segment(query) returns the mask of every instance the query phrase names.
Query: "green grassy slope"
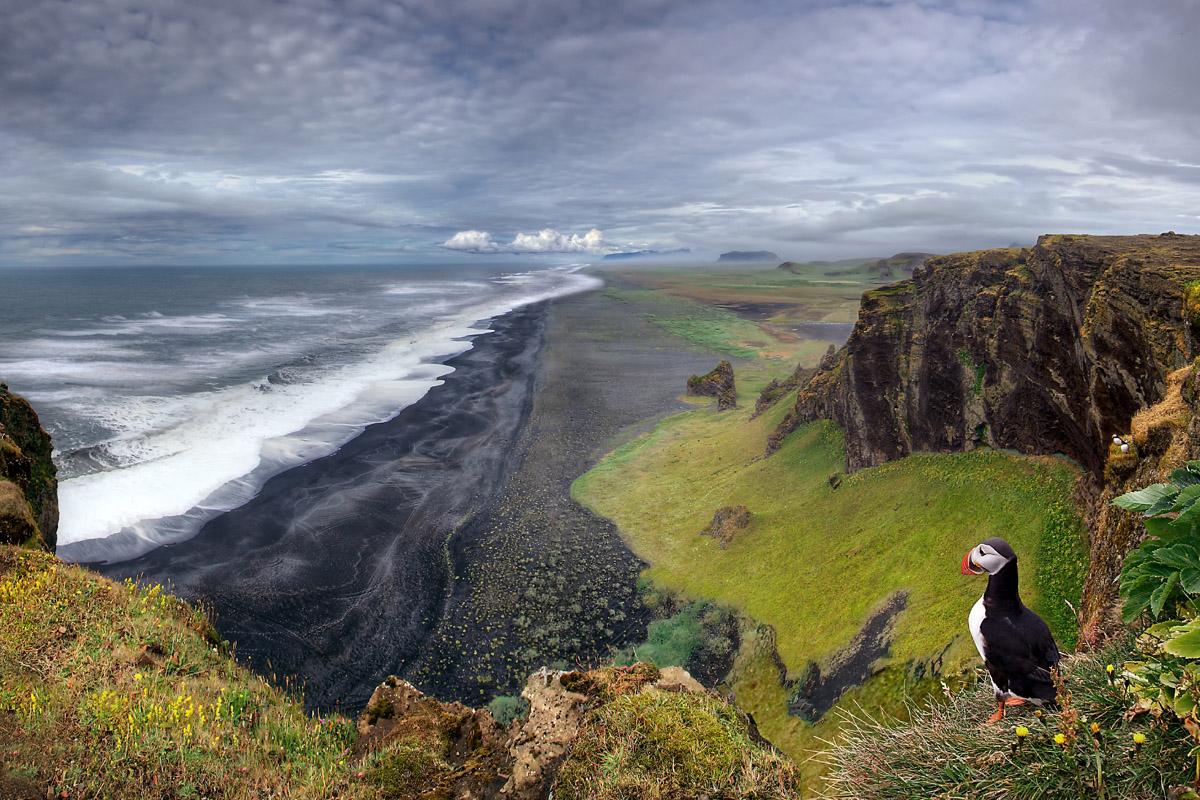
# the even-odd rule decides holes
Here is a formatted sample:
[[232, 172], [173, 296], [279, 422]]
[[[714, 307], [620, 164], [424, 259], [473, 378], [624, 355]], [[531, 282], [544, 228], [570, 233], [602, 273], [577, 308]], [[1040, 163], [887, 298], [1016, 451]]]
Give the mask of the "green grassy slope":
[[[907, 590], [908, 606], [897, 621], [890, 663], [930, 661], [945, 651], [944, 668], [952, 669], [975, 657], [965, 626], [966, 613], [983, 588], [982, 582], [959, 575], [959, 559], [969, 547], [990, 536], [1005, 536], [1021, 556], [1023, 596], [1054, 623], [1059, 639], [1074, 641], [1064, 600], [1077, 598], [1083, 563], [1079, 525], [1069, 499], [1076, 471], [1064, 462], [983, 451], [951, 455], [919, 455], [845, 477], [835, 490], [826, 479], [843, 468], [841, 432], [831, 423], [816, 423], [798, 430], [772, 458], [762, 458], [764, 441], [788, 405], [786, 399], [756, 421], [748, 418], [757, 379], [740, 384], [742, 409], [720, 414], [708, 408], [676, 415], [609, 455], [573, 485], [576, 499], [617, 523], [637, 554], [649, 562], [648, 578], [665, 588], [730, 605], [774, 628], [779, 653], [792, 675], [811, 661], [826, 665], [890, 594]], [[819, 732], [785, 713], [786, 694], [765, 659], [746, 656], [740, 666], [739, 703], [753, 713], [768, 737], [799, 759]], [[752, 524], [725, 550], [699, 533], [719, 506], [746, 504], [752, 513]], [[870, 685], [854, 692], [858, 699], [876, 705], [905, 687], [902, 669], [880, 678], [893, 686]], [[1045, 556], [1055, 559], [1054, 575], [1042, 569]]]
[[377, 797], [377, 788], [356, 779], [346, 761], [356, 735], [353, 723], [344, 717], [310, 718], [295, 699], [237, 665], [220, 647], [205, 616], [155, 586], [115, 584], [81, 568], [66, 565], [39, 551], [0, 547], [0, 743], [0, 796], [6, 796], [4, 784], [22, 780], [53, 789], [55, 796], [80, 797]]

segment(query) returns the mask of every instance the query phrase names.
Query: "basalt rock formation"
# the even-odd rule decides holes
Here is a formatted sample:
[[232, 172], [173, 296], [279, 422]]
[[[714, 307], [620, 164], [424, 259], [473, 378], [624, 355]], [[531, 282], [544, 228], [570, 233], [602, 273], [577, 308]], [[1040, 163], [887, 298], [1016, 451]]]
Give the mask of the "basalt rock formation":
[[687, 384], [687, 394], [694, 396], [709, 396], [717, 398], [718, 411], [728, 410], [736, 407], [736, 392], [733, 368], [729, 360], [722, 360], [713, 370], [702, 376], [694, 375], [689, 378]]
[[1136, 414], [1164, 400], [1176, 380], [1185, 398], [1188, 384], [1178, 371], [1192, 363], [1200, 334], [1200, 237], [1169, 233], [1158, 236], [1042, 236], [1034, 247], [980, 251], [930, 258], [910, 279], [865, 293], [856, 326], [847, 344], [800, 389], [793, 408], [768, 441], [770, 451], [798, 424], [829, 417], [844, 428], [848, 471], [875, 465], [918, 451], [953, 452], [985, 445], [1033, 454], [1066, 454], [1083, 467], [1080, 498], [1090, 511], [1093, 564], [1084, 601], [1085, 638], [1095, 638], [1110, 597], [1115, 567], [1136, 539], [1135, 524], [1106, 509], [1107, 499], [1146, 476], [1195, 450], [1195, 439], [1186, 438], [1189, 425], [1171, 427], [1173, 434], [1145, 432], [1142, 437], [1158, 455], [1128, 480], [1123, 467], [1109, 465], [1111, 436], [1129, 431]]
[[53, 552], [55, 546], [58, 520], [56, 468], [51, 458], [52, 448], [51, 439], [41, 426], [37, 414], [25, 399], [8, 391], [7, 385], [0, 384], [0, 544], [38, 543]]

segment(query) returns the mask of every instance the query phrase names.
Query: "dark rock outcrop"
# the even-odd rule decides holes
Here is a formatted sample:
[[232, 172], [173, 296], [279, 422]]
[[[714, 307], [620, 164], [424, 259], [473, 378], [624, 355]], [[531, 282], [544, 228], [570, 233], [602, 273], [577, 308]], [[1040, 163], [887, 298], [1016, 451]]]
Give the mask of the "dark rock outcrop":
[[909, 280], [865, 293], [854, 333], [830, 365], [818, 371], [799, 394], [793, 411], [772, 438], [772, 446], [796, 425], [818, 418], [834, 418], [845, 431], [848, 469], [876, 465], [915, 451], [959, 451], [983, 444], [1031, 453], [1065, 453], [1097, 477], [1102, 473], [1109, 439], [1115, 431], [1126, 430], [1133, 414], [1164, 396], [1167, 374], [1189, 363], [1193, 354], [1193, 324], [1185, 313], [1185, 287], [1200, 279], [1200, 237], [1123, 237], [1042, 236], [1034, 248], [980, 251], [933, 258]]
[[[760, 415], [773, 406], [786, 395], [790, 392], [807, 384], [817, 370], [799, 364], [791, 375], [782, 380], [773, 379], [764, 387], [756, 401], [755, 409], [752, 418]], [[818, 369], [826, 369], [833, 364], [836, 356], [836, 348], [832, 343], [822, 359]]]
[[58, 519], [56, 468], [52, 460], [52, 445], [50, 437], [41, 427], [37, 414], [25, 399], [8, 391], [7, 386], [0, 383], [0, 544], [16, 544], [39, 542], [52, 552], [55, 547]]
[[748, 527], [750, 522], [750, 510], [744, 505], [720, 507], [714, 514], [712, 521], [700, 534], [716, 538], [722, 549], [726, 548], [737, 534]]
[[713, 370], [702, 376], [694, 375], [689, 378], [687, 384], [687, 394], [693, 396], [709, 396], [717, 398], [718, 411], [723, 411], [736, 407], [736, 391], [733, 368], [729, 360], [721, 360]]
[[[1054, 235], [1040, 237], [1035, 247], [981, 251], [930, 258], [909, 280], [865, 293], [855, 329], [845, 347], [800, 390], [792, 410], [769, 440], [770, 451], [799, 423], [831, 417], [844, 428], [848, 470], [871, 466], [918, 451], [961, 451], [984, 445], [1034, 454], [1066, 454], [1085, 470], [1079, 498], [1090, 511], [1093, 563], [1084, 600], [1085, 625], [1100, 619], [1111, 597], [1114, 569], [1136, 537], [1104, 506], [1116, 488], [1105, 489], [1117, 473], [1107, 468], [1112, 435], [1129, 430], [1135, 415], [1167, 397], [1170, 376], [1193, 361], [1200, 322], [1200, 236], [1177, 235], [1108, 237]], [[1167, 464], [1194, 446], [1177, 442]]]
[[729, 251], [721, 254], [718, 258], [718, 262], [762, 262], [779, 261], [779, 256], [773, 252], [764, 250], [762, 251]]

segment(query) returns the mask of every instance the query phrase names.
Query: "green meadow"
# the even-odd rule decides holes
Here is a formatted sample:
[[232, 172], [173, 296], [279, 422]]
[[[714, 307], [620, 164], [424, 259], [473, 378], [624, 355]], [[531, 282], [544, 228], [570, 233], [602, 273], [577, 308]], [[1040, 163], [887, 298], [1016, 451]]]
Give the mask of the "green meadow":
[[[813, 725], [787, 713], [788, 690], [779, 682], [775, 649], [792, 679], [812, 662], [826, 669], [880, 606], [897, 592], [907, 593], [907, 606], [894, 621], [892, 647], [876, 677], [845, 695], [840, 703], [898, 712], [904, 698], [935, 692], [938, 682], [919, 678], [922, 665], [937, 664], [945, 676], [960, 673], [977, 659], [966, 628], [967, 613], [985, 585], [958, 572], [962, 554], [985, 537], [1004, 536], [1020, 555], [1022, 598], [1047, 618], [1063, 646], [1074, 645], [1074, 615], [1068, 603], [1077, 602], [1085, 563], [1082, 526], [1070, 497], [1077, 470], [1065, 461], [982, 450], [958, 454], [920, 454], [830, 481], [844, 470], [843, 433], [831, 422], [814, 422], [794, 432], [775, 455], [764, 457], [766, 439], [795, 397], [790, 394], [756, 420], [749, 417], [758, 391], [768, 378], [786, 375], [797, 362], [759, 355], [736, 363], [740, 408], [720, 414], [707, 404], [662, 420], [655, 428], [611, 452], [572, 486], [575, 499], [616, 523], [635, 552], [650, 565], [645, 574], [655, 587], [731, 607], [762, 627], [746, 629], [732, 679], [738, 703], [753, 714], [765, 736], [802, 763], [836, 731], [835, 712]], [[726, 549], [700, 533], [720, 506], [747, 505], [752, 521]], [[752, 341], [721, 313], [701, 328], [685, 326], [679, 333], [699, 344]], [[809, 364], [817, 358], [816, 349], [792, 341], [791, 352]]]

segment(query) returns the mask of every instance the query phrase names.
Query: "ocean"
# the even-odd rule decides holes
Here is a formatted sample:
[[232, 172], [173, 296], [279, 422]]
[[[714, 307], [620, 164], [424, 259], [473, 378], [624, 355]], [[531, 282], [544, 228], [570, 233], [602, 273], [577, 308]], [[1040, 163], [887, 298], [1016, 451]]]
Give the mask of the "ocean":
[[0, 270], [0, 379], [33, 403], [54, 440], [60, 481], [59, 549], [87, 541], [89, 558], [117, 562], [193, 536], [205, 522], [252, 499], [269, 477], [337, 450], [371, 424], [389, 420], [440, 382], [450, 369], [443, 362], [471, 347], [471, 338], [488, 331], [487, 320], [528, 304], [593, 288], [601, 283], [574, 265], [527, 269], [484, 267], [334, 267], [14, 268]]

